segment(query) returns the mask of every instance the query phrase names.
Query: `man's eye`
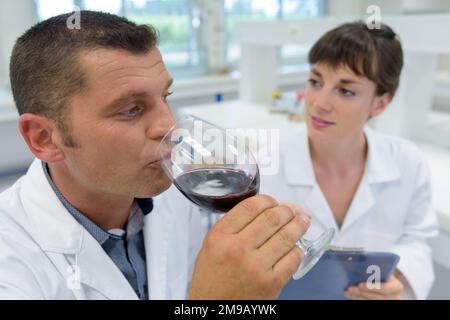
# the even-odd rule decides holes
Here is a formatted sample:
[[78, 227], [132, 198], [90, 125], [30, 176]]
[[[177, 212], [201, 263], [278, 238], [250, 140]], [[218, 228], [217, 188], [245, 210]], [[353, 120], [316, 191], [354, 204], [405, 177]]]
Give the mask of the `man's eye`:
[[173, 91], [170, 91], [166, 93], [163, 97], [163, 101], [166, 102], [167, 102], [169, 96], [173, 94]]
[[342, 88], [338, 90], [340, 91], [340, 93], [345, 96], [348, 97], [356, 96], [354, 95], [356, 94], [352, 91]]
[[132, 118], [136, 116], [137, 115], [142, 112], [142, 108], [138, 106], [135, 106], [125, 111], [120, 113], [120, 115], [130, 118]]

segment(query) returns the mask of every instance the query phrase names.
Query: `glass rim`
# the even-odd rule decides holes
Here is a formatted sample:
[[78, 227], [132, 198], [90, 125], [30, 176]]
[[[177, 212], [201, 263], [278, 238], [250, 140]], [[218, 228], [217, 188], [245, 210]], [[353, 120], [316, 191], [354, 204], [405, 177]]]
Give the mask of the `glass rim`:
[[[187, 120], [200, 121], [212, 127], [220, 130], [224, 133], [226, 137], [228, 137], [232, 139], [235, 144], [238, 139], [238, 137], [229, 133], [226, 129], [209, 121], [194, 115], [188, 114], [176, 119], [175, 124], [171, 126], [169, 130], [165, 133], [158, 145], [156, 149], [156, 153], [161, 156], [162, 150], [162, 145], [166, 144], [166, 140], [171, 133], [176, 129], [179, 124]], [[246, 152], [255, 163], [258, 164], [258, 159], [256, 155], [258, 151], [253, 152], [253, 151], [249, 149]], [[259, 167], [258, 170], [259, 172]]]
[[191, 114], [189, 114], [181, 117], [175, 120], [175, 124], [171, 126], [161, 139], [161, 140], [158, 145], [156, 151], [159, 153], [160, 148], [163, 143], [171, 132], [173, 132], [180, 123], [187, 120], [192, 119], [201, 121], [213, 127], [215, 127], [221, 130], [227, 135], [234, 139], [236, 138], [228, 134], [224, 128], [207, 120]]

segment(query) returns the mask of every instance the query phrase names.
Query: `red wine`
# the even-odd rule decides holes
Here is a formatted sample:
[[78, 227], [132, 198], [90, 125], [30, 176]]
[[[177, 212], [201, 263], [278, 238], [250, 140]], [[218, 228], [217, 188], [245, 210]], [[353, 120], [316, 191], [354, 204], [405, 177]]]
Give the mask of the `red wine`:
[[175, 186], [189, 199], [194, 203], [201, 207], [212, 211], [221, 212], [227, 212], [237, 204], [247, 198], [256, 195], [259, 190], [259, 171], [254, 177], [243, 171], [235, 169], [215, 168], [207, 169], [203, 168], [186, 172], [177, 177], [174, 181]]

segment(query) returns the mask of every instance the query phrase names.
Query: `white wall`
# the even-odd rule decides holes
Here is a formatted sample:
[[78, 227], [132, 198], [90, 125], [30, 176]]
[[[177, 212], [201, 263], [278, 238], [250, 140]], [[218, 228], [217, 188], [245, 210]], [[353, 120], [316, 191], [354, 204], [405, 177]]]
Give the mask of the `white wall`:
[[440, 12], [444, 10], [449, 10], [450, 8], [450, 2], [447, 0], [425, 0], [427, 1], [421, 0], [403, 0], [403, 8], [405, 12]]
[[378, 5], [381, 9], [381, 14], [395, 14], [407, 12], [409, 13], [414, 12], [440, 12], [450, 10], [450, 1], [446, 0], [328, 0], [328, 14], [341, 17], [344, 16], [365, 15], [367, 7], [370, 5]]
[[15, 110], [11, 107], [0, 107], [0, 178], [6, 175], [12, 174], [18, 170], [25, 168], [31, 163], [33, 156], [26, 145], [19, 132], [18, 127], [18, 118]]
[[[2, 93], [2, 88], [9, 87], [9, 77], [8, 73], [9, 67], [9, 62], [12, 49], [17, 38], [30, 27], [37, 22], [34, 0], [7, 0], [0, 3], [0, 93]], [[32, 159], [32, 155], [21, 138], [17, 128], [17, 121], [12, 103], [8, 102], [6, 103], [2, 100], [0, 103], [0, 145], [2, 152], [0, 159], [0, 176], [6, 172], [13, 172], [16, 170], [27, 166]], [[9, 95], [0, 94], [2, 99]], [[11, 101], [8, 97], [6, 101]]]
[[35, 5], [33, 0], [8, 0], [0, 2], [0, 8], [1, 6], [0, 15], [0, 88], [9, 84], [8, 76], [9, 62], [11, 52], [16, 39], [27, 29], [33, 25], [37, 20]]
[[430, 242], [433, 252], [434, 259], [435, 277], [436, 280], [430, 293], [429, 299], [450, 299], [450, 291], [449, 287], [450, 281], [450, 253], [448, 249], [450, 245], [450, 232], [440, 229], [440, 235], [436, 238], [432, 239]]
[[359, 15], [364, 12], [366, 7], [364, 1], [359, 0], [328, 0], [328, 7], [326, 12], [330, 15], [340, 17], [352, 16]]
[[[327, 14], [340, 17], [362, 16], [366, 15], [366, 10], [369, 5], [378, 5], [381, 9], [381, 15], [388, 15], [406, 13], [435, 12], [443, 12], [450, 11], [450, 0], [328, 0]], [[440, 61], [440, 69], [450, 69], [450, 55], [442, 55]]]

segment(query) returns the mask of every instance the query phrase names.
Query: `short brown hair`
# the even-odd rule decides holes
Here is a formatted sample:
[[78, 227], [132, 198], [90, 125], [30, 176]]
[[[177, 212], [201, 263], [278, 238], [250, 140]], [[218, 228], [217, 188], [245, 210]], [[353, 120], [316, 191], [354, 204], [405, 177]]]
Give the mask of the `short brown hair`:
[[10, 63], [10, 80], [15, 103], [19, 114], [30, 113], [42, 115], [55, 121], [62, 132], [66, 134], [67, 128], [66, 117], [68, 100], [72, 95], [81, 91], [86, 85], [86, 76], [80, 65], [80, 56], [83, 51], [101, 48], [122, 49], [135, 54], [144, 54], [156, 46], [158, 39], [157, 33], [153, 27], [145, 25], [137, 25], [124, 18], [111, 14], [92, 11], [80, 11], [80, 29], [68, 28], [67, 22], [74, 13], [62, 14], [41, 22], [37, 24], [27, 31], [17, 40], [12, 52]]
[[376, 95], [380, 96], [387, 92], [393, 97], [399, 85], [400, 76], [403, 65], [403, 50], [399, 39], [395, 32], [387, 25], [381, 23], [379, 29], [369, 29], [365, 23], [359, 21], [344, 24], [328, 32], [324, 35], [315, 43], [310, 52], [308, 59], [310, 64], [325, 63], [333, 68], [346, 67], [350, 68], [356, 75], [364, 76], [373, 81], [376, 85]]

